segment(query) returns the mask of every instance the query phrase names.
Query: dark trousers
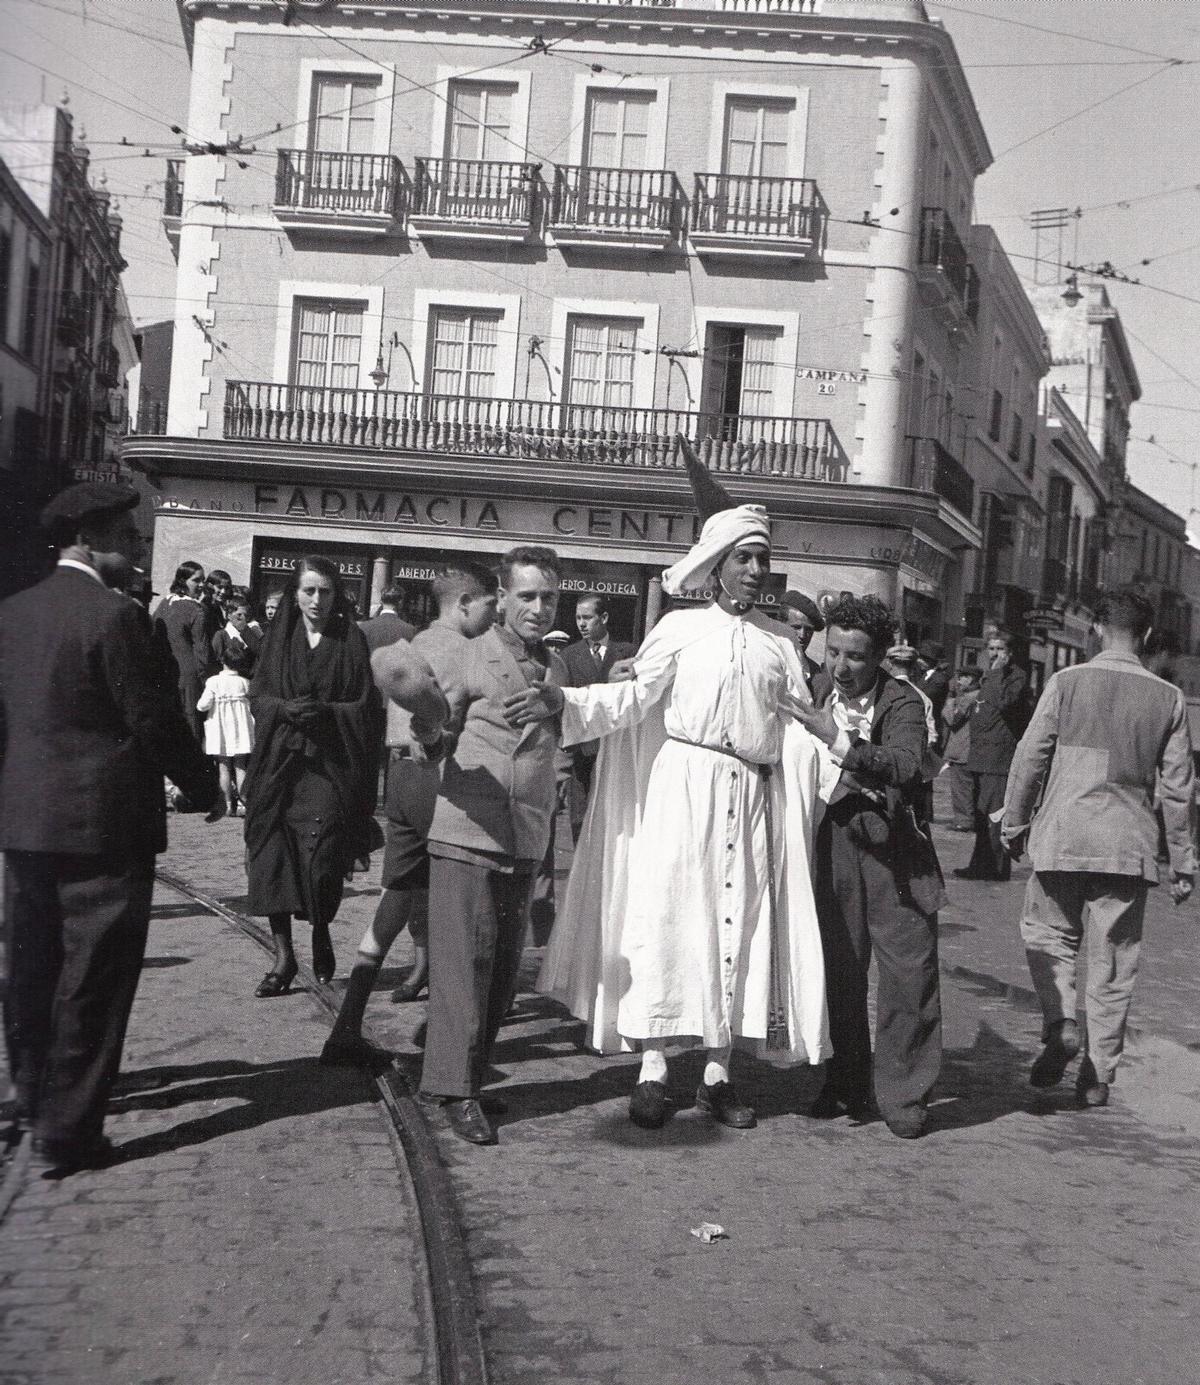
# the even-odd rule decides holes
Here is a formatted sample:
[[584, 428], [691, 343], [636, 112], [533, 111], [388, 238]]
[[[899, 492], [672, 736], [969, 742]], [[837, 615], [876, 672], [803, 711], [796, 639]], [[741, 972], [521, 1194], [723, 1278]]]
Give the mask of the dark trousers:
[[101, 1137], [107, 1100], [118, 1072], [124, 1038], [145, 952], [153, 884], [152, 856], [122, 864], [93, 855], [11, 852], [6, 854], [6, 938], [9, 978], [5, 1007], [5, 1034], [19, 1112], [32, 1120], [34, 1134], [56, 1153], [84, 1149]]
[[427, 1037], [420, 1089], [429, 1094], [460, 1098], [476, 1094], [484, 1081], [499, 1028], [515, 996], [533, 874], [511, 874], [431, 855], [429, 950], [430, 982]]
[[951, 798], [951, 816], [953, 825], [960, 827], [973, 826], [974, 800], [974, 788], [973, 781], [969, 773], [961, 763], [951, 762], [947, 769]]
[[1008, 772], [995, 773], [969, 770], [972, 785], [973, 823], [975, 834], [974, 850], [968, 866], [969, 871], [983, 878], [1007, 882], [1011, 875], [1011, 859], [1002, 845], [1000, 823], [991, 821], [991, 814], [1003, 806]]
[[817, 836], [816, 903], [825, 958], [827, 997], [833, 1053], [825, 1081], [832, 1094], [847, 1102], [865, 1102], [869, 1096], [872, 1073], [871, 1038], [867, 1004], [869, 967], [873, 948], [878, 966], [874, 1079], [877, 1102], [885, 1117], [925, 1101], [939, 1074], [942, 1050], [936, 915], [928, 917], [900, 901], [888, 856], [887, 824], [879, 813], [861, 809], [862, 800], [852, 796], [829, 806]]

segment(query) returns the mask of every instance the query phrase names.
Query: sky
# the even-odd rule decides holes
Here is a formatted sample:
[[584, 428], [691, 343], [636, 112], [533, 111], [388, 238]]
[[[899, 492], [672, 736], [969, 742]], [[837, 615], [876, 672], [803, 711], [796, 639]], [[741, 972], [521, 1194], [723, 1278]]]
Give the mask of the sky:
[[[1065, 232], [1064, 258], [1092, 267], [1106, 263], [1139, 284], [1107, 281], [1133, 350], [1144, 396], [1132, 411], [1128, 469], [1133, 482], [1184, 516], [1200, 536], [1200, 0], [927, 0], [928, 9], [953, 36], [993, 151], [994, 164], [976, 183], [976, 220], [994, 225], [1021, 278], [1034, 282], [1036, 246], [1028, 215], [1036, 208], [1082, 209]], [[85, 129], [95, 178], [105, 173], [124, 220], [125, 283], [136, 322], [172, 316], [175, 266], [159, 222], [164, 161], [180, 141], [169, 127], [186, 122], [188, 72], [174, 0], [0, 0], [0, 100], [58, 102], [66, 88], [77, 129]], [[1043, 238], [1042, 254], [1056, 260], [1058, 247]]]

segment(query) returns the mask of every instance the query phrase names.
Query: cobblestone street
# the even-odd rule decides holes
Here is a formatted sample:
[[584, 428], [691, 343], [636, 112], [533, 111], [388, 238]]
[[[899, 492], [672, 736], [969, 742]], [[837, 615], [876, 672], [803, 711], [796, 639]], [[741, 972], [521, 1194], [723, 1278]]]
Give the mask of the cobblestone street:
[[[700, 1060], [677, 1064], [671, 1085], [681, 1109], [661, 1134], [638, 1131], [625, 1118], [633, 1059], [602, 1060], [578, 1049], [578, 1030], [554, 1006], [525, 993], [501, 1040], [497, 1074], [509, 1103], [497, 1149], [473, 1149], [439, 1132], [465, 1222], [494, 1379], [620, 1385], [701, 1381], [903, 1385], [1178, 1385], [1191, 1378], [1200, 1295], [1193, 1272], [1199, 1186], [1200, 1076], [1189, 947], [1195, 911], [1171, 911], [1163, 890], [1152, 896], [1145, 969], [1134, 1004], [1135, 1041], [1107, 1111], [1077, 1112], [1069, 1083], [1046, 1095], [1026, 1085], [1039, 1031], [1016, 927], [1021, 886], [953, 885], [942, 928], [947, 1057], [928, 1136], [913, 1145], [893, 1139], [882, 1124], [814, 1123], [801, 1116], [814, 1079], [740, 1056], [736, 1074], [761, 1113], [755, 1132], [721, 1130], [688, 1108]], [[112, 1132], [136, 1157], [115, 1170], [24, 1188], [3, 1230], [8, 1270], [1, 1293], [10, 1380], [355, 1380], [418, 1378], [424, 1360], [413, 1214], [365, 1080], [315, 1065], [326, 1023], [303, 993], [266, 1005], [251, 998], [263, 959], [246, 939], [161, 888]], [[237, 908], [241, 891], [239, 825], [177, 818], [166, 867]], [[423, 1005], [393, 1006], [386, 997], [408, 963], [404, 937], [368, 1013], [373, 1032], [415, 1076]], [[377, 898], [374, 873], [352, 886], [335, 933], [341, 978]], [[703, 1246], [689, 1231], [703, 1220], [723, 1224], [729, 1239]], [[938, 844], [950, 868], [966, 842], [943, 833]]]

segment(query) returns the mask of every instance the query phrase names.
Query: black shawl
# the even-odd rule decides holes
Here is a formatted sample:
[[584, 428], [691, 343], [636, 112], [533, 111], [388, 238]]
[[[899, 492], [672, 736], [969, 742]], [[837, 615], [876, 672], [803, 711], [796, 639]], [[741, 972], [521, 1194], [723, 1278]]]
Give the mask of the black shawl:
[[[275, 832], [283, 830], [289, 790], [301, 768], [296, 759], [311, 761], [334, 784], [346, 826], [346, 863], [370, 851], [382, 730], [379, 700], [375, 694], [366, 639], [338, 602], [317, 647], [310, 651], [293, 587], [286, 592], [259, 652], [248, 695], [255, 720], [255, 745], [248, 768], [244, 797], [246, 805], [245, 840], [252, 860]], [[311, 698], [323, 705], [322, 715], [300, 728], [286, 715], [289, 700]]]

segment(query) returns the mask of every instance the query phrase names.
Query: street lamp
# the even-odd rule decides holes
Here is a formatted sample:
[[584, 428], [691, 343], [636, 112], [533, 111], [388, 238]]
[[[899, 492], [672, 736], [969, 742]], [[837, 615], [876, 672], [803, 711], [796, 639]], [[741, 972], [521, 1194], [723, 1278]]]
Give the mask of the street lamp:
[[378, 391], [389, 380], [393, 349], [400, 344], [397, 332], [393, 332], [388, 342], [388, 355], [386, 367], [383, 358], [383, 339], [381, 334], [376, 365], [368, 375]]
[[1073, 272], [1066, 281], [1066, 287], [1061, 296], [1062, 301], [1072, 308], [1081, 301], [1082, 295], [1079, 289], [1077, 275]]

